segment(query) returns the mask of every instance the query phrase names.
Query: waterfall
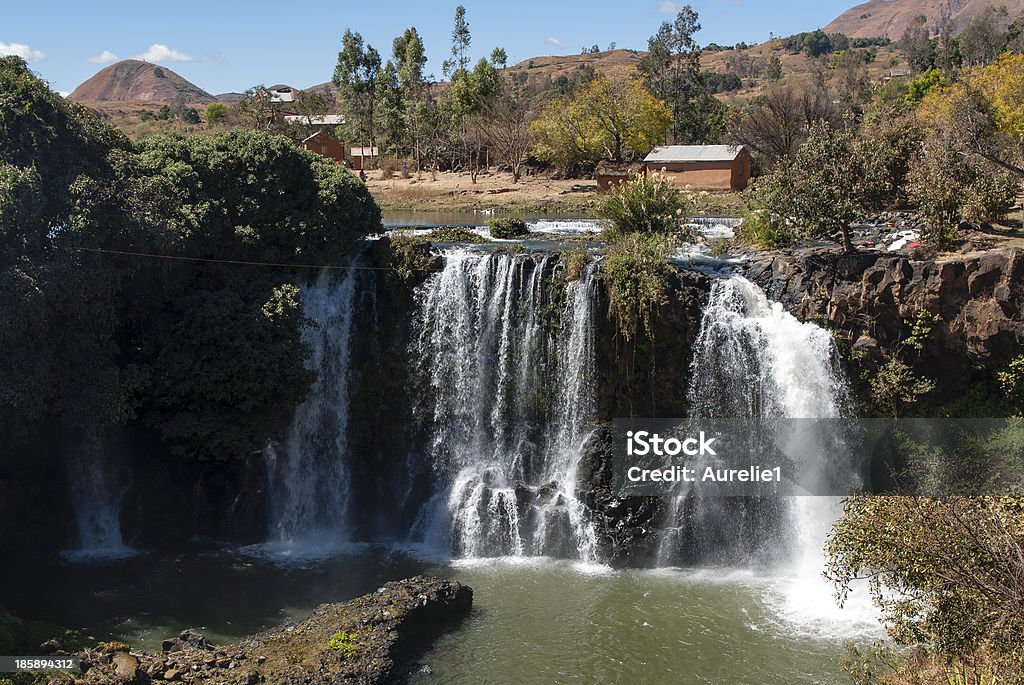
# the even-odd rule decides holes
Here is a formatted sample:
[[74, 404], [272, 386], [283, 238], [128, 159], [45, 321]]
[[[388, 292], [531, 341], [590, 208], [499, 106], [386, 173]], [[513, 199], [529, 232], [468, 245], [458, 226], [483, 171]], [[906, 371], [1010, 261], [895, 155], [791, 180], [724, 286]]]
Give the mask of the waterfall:
[[576, 469], [594, 412], [594, 337], [596, 289], [593, 263], [585, 268], [577, 281], [562, 284], [564, 269], [556, 256], [477, 252], [466, 248], [445, 250], [445, 267], [418, 288], [411, 354], [415, 364], [419, 398], [415, 410], [425, 434], [425, 450], [442, 487], [422, 511], [412, 534], [458, 556], [539, 555], [593, 559], [596, 545], [587, 510], [576, 498]]
[[348, 509], [352, 486], [349, 467], [348, 428], [353, 322], [357, 306], [358, 272], [324, 270], [314, 285], [302, 288], [303, 313], [314, 322], [304, 330], [303, 337], [312, 352], [308, 364], [318, 374], [308, 398], [296, 410], [291, 424], [282, 442], [272, 444], [265, 449], [270, 489], [271, 542], [299, 548], [310, 547], [319, 552], [327, 551], [349, 540]]
[[133, 550], [124, 543], [120, 520], [123, 485], [117, 465], [98, 429], [85, 432], [82, 440], [68, 460], [68, 472], [77, 531], [77, 547], [64, 553], [67, 557], [78, 561], [120, 558], [134, 554]]
[[[771, 303], [757, 286], [738, 275], [714, 281], [703, 315], [700, 332], [695, 342], [688, 396], [692, 418], [751, 418], [774, 419], [838, 418], [847, 414], [849, 401], [846, 383], [831, 334], [816, 325], [800, 321], [784, 311], [780, 303]], [[795, 497], [786, 502], [759, 500], [733, 502], [682, 494], [669, 501], [666, 532], [659, 549], [660, 562], [669, 563], [695, 556], [699, 559], [729, 562], [760, 553], [764, 556], [791, 553], [820, 565], [825, 534], [836, 517], [836, 500], [828, 497]], [[818, 493], [856, 485], [856, 477], [840, 455], [797, 463], [802, 482]], [[829, 450], [812, 450], [805, 445], [794, 454], [824, 454]], [[795, 540], [778, 532], [795, 526], [798, 533]], [[729, 528], [746, 531], [746, 538], [737, 538]]]
[[[714, 281], [695, 344], [689, 396], [693, 418], [838, 419], [851, 416], [848, 387], [831, 333], [811, 323], [801, 322], [783, 310], [782, 304], [770, 302], [759, 287], [738, 275]], [[861, 627], [876, 624], [873, 609], [865, 593], [855, 593], [842, 612], [836, 607], [831, 586], [823, 579], [825, 538], [842, 509], [839, 496], [804, 496], [746, 501], [680, 496], [671, 498], [666, 518], [667, 530], [658, 552], [662, 563], [676, 562], [689, 551], [707, 552], [708, 541], [687, 539], [693, 530], [717, 531], [718, 562], [723, 548], [728, 561], [753, 562], [758, 556], [776, 562], [781, 573], [781, 614], [800, 624], [849, 622]], [[844, 445], [845, 433], [841, 421], [829, 421], [794, 434], [772, 436], [792, 448], [789, 453], [804, 458], [795, 465], [809, 493], [849, 491], [860, 483]], [[781, 423], [776, 433], [791, 431], [792, 424]]]

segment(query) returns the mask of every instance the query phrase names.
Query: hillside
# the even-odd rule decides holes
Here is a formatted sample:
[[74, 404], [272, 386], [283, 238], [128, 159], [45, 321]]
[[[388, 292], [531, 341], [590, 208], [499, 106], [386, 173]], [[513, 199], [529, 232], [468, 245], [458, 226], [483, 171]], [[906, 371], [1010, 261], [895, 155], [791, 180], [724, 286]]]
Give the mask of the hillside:
[[124, 60], [108, 66], [80, 85], [69, 95], [69, 99], [83, 103], [131, 102], [136, 103], [169, 103], [179, 99], [190, 104], [205, 104], [215, 100], [212, 95], [165, 67], [138, 60]]
[[987, 7], [1005, 6], [1011, 19], [1024, 12], [1024, 0], [871, 0], [849, 9], [823, 28], [828, 33], [842, 33], [851, 37], [886, 37], [898, 41], [916, 16], [924, 15], [933, 33], [937, 33], [942, 24], [949, 21], [954, 33], [960, 31], [976, 16]]

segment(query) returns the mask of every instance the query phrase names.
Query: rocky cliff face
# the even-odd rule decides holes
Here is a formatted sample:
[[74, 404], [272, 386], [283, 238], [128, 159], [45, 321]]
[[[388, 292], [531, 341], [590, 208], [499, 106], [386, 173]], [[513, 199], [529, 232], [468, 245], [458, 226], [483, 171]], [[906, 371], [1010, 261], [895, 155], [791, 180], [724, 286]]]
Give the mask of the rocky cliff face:
[[939, 380], [939, 389], [947, 396], [963, 391], [974, 368], [996, 368], [1023, 351], [1024, 341], [1024, 249], [1002, 248], [943, 256], [936, 259], [916, 259], [912, 256], [870, 252], [847, 255], [832, 251], [798, 250], [791, 253], [766, 253], [752, 258], [746, 275], [799, 318], [815, 322], [831, 330], [846, 349], [857, 348], [872, 356], [892, 355], [911, 333], [911, 324], [922, 311], [939, 317], [920, 356]]

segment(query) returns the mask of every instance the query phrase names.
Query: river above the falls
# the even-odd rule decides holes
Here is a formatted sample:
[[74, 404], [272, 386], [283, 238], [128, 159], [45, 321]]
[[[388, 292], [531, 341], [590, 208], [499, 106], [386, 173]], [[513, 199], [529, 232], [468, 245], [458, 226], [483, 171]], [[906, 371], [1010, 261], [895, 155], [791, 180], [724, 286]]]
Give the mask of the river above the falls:
[[131, 558], [91, 564], [50, 561], [26, 574], [24, 565], [0, 573], [14, 613], [79, 629], [99, 640], [121, 639], [148, 651], [160, 651], [160, 641], [188, 627], [197, 628], [215, 642], [224, 642], [308, 615], [320, 603], [344, 601], [376, 589], [386, 581], [423, 573], [456, 579], [474, 588], [474, 613], [421, 658], [433, 675], [415, 674], [412, 683], [554, 682], [793, 683], [844, 683], [838, 664], [847, 640], [867, 642], [881, 636], [869, 607], [834, 608], [822, 587], [812, 589], [783, 574], [752, 569], [709, 568], [705, 569], [612, 570], [598, 565], [538, 558], [515, 558], [432, 562], [386, 546], [354, 546], [349, 552], [323, 559], [296, 560], [259, 548], [241, 549], [198, 544], [179, 553], [143, 552]]

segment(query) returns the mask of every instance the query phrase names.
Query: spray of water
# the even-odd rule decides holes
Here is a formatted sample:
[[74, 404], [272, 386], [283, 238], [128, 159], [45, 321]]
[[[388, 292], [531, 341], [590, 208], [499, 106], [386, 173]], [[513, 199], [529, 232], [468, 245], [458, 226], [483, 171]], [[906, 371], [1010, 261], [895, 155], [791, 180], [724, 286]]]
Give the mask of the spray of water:
[[[758, 286], [735, 274], [714, 282], [694, 350], [689, 397], [693, 417], [814, 419], [848, 416], [850, 398], [831, 334], [816, 325], [800, 321], [769, 300]], [[772, 544], [788, 547], [790, 560], [777, 589], [782, 599], [780, 612], [800, 624], [841, 621], [874, 625], [874, 613], [865, 597], [856, 595], [847, 610], [839, 611], [832, 596], [833, 590], [821, 575], [824, 567], [823, 548], [828, 532], [841, 511], [839, 498], [822, 496], [789, 497], [783, 512], [783, 527]], [[809, 492], [829, 492], [858, 486], [857, 472], [838, 454], [816, 446], [841, 442], [843, 436], [811, 434], [796, 437], [780, 436], [790, 455], [808, 455], [796, 466]], [[677, 559], [682, 543], [680, 533], [687, 518], [708, 516], [719, 529], [723, 519], [736, 516], [736, 509], [720, 502], [693, 502], [693, 498], [675, 497], [668, 510], [669, 533], [665, 536], [660, 552], [663, 560]], [[806, 444], [791, 444], [798, 439]]]
[[411, 354], [417, 363], [418, 401], [416, 413], [427, 434], [427, 452], [442, 487], [425, 508], [413, 530], [415, 537], [449, 549], [458, 557], [544, 555], [590, 559], [595, 555], [595, 538], [586, 509], [576, 498], [576, 472], [581, 448], [593, 417], [595, 284], [591, 265], [578, 281], [562, 286], [556, 272], [557, 258], [550, 254], [539, 256], [479, 252], [455, 248], [445, 251], [445, 267], [419, 288]]
[[79, 445], [67, 462], [77, 533], [77, 546], [65, 552], [65, 557], [75, 561], [101, 561], [131, 556], [137, 552], [124, 542], [120, 519], [122, 504], [123, 484], [119, 468], [99, 431], [93, 430], [85, 433]]
[[348, 440], [349, 393], [353, 321], [356, 307], [358, 272], [348, 271], [340, 273], [324, 271], [315, 284], [303, 289], [304, 313], [314, 322], [302, 334], [311, 351], [309, 365], [317, 371], [317, 379], [307, 400], [297, 408], [293, 420], [283, 441], [265, 449], [270, 486], [271, 542], [283, 551], [301, 552], [306, 548], [322, 553], [347, 543], [350, 537], [348, 508], [352, 489]]

